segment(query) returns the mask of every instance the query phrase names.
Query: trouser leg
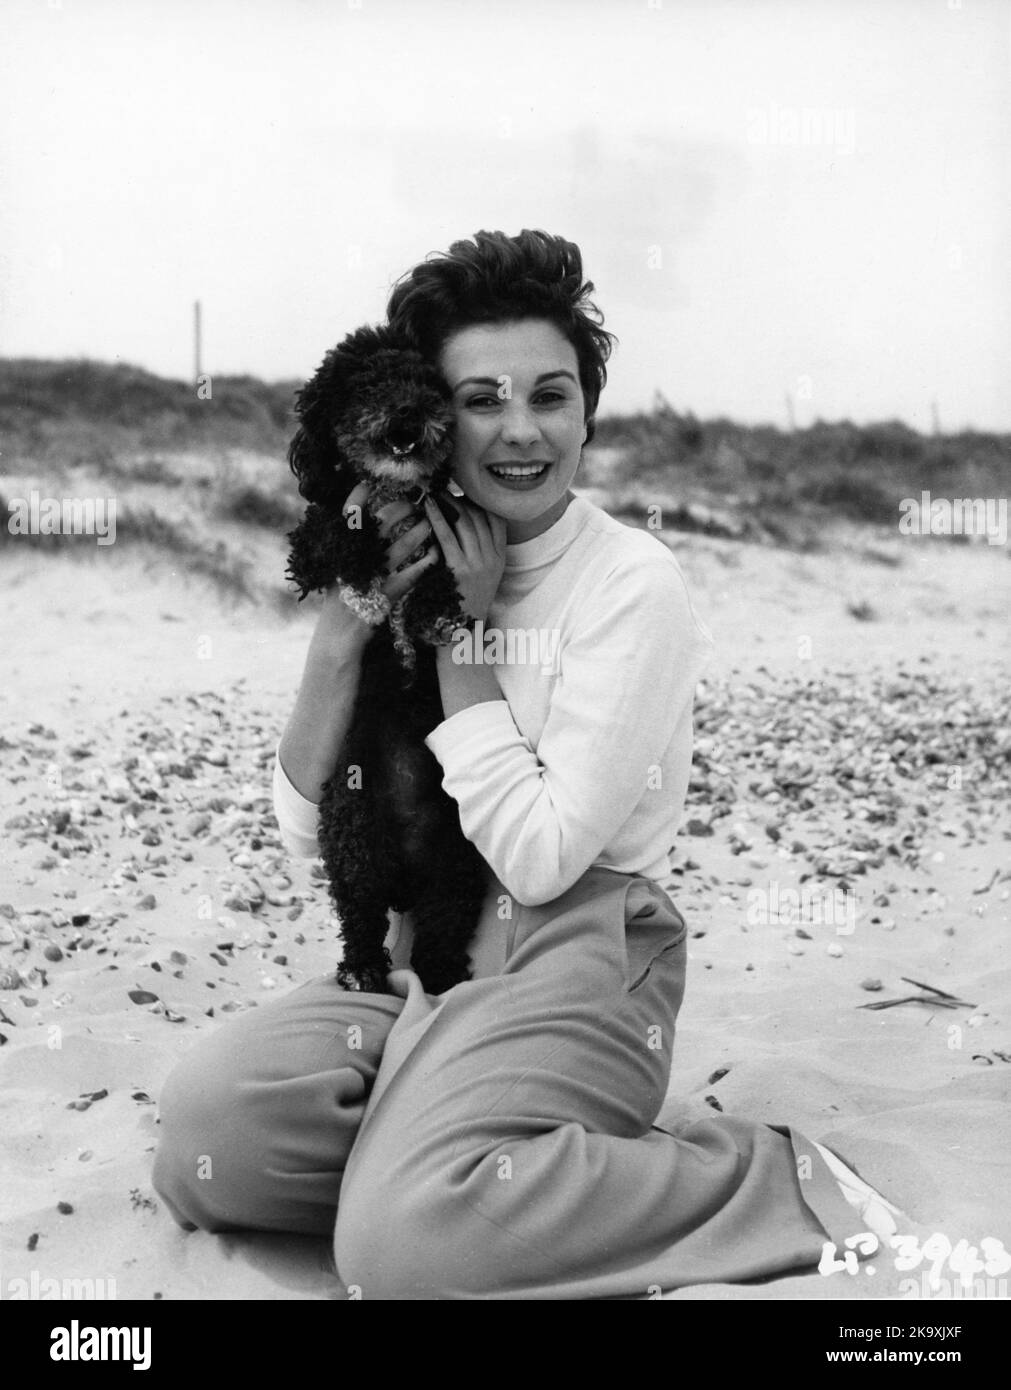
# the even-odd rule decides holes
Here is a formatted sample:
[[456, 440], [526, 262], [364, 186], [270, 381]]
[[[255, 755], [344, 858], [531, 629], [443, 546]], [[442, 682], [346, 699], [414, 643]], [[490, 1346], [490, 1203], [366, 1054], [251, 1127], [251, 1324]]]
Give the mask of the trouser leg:
[[658, 887], [606, 870], [592, 870], [560, 899], [539, 909], [520, 908], [513, 949], [502, 975], [461, 984], [440, 997], [425, 996], [414, 973], [402, 972], [408, 998], [391, 1032], [345, 1178], [334, 1241], [338, 1272], [363, 1298], [633, 1298], [691, 1283], [759, 1278], [817, 1264], [828, 1224], [848, 1221], [848, 1212], [822, 1165], [813, 1188], [821, 1221], [805, 1200], [797, 1173], [797, 1136], [762, 1125], [716, 1116], [673, 1134], [651, 1128], [664, 1099], [686, 960], [684, 920]]
[[172, 1071], [159, 1094], [159, 1137], [153, 1172], [154, 1187], [180, 1225], [215, 1231], [246, 1229], [331, 1235], [343, 1174], [379, 1064], [387, 1035], [404, 1002], [396, 997], [344, 992], [330, 975], [294, 989], [290, 994], [244, 1013], [200, 1040]]

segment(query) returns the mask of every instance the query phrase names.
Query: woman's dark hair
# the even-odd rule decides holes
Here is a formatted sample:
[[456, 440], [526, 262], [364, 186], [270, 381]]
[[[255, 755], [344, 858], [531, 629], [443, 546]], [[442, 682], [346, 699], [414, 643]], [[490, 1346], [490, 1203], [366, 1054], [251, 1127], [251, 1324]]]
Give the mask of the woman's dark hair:
[[454, 332], [473, 325], [536, 318], [551, 321], [571, 343], [577, 355], [589, 444], [594, 434], [594, 416], [607, 376], [606, 364], [616, 337], [602, 328], [603, 316], [589, 298], [595, 287], [591, 281], [583, 281], [582, 257], [577, 244], [539, 230], [524, 230], [514, 237], [499, 231], [478, 231], [471, 240], [454, 241], [447, 253], [433, 253], [398, 281], [388, 303], [388, 324], [434, 364], [446, 339]]

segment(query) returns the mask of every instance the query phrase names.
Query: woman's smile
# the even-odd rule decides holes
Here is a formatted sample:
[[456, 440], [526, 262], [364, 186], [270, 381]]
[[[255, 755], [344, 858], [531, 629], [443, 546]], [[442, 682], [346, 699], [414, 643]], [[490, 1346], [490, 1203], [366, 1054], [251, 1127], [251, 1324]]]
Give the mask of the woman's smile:
[[492, 464], [488, 465], [488, 471], [501, 485], [510, 489], [530, 490], [539, 486], [544, 479], [551, 466], [550, 461], [534, 461], [530, 463], [519, 464], [515, 463]]

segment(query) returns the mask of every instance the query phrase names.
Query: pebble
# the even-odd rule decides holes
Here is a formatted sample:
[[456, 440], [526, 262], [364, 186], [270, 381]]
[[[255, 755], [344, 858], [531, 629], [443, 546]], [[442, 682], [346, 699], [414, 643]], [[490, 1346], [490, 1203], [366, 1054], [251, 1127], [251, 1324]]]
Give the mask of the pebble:
[[[751, 677], [705, 682], [696, 714], [696, 753], [682, 843], [706, 860], [706, 877], [694, 881], [707, 902], [738, 913], [750, 879], [738, 878], [736, 895], [727, 884], [735, 869], [762, 882], [771, 870], [803, 885], [818, 865], [827, 878], [854, 892], [851, 881], [878, 868], [915, 868], [928, 858], [927, 837], [979, 835], [995, 821], [989, 810], [1011, 792], [1007, 768], [1011, 702], [1005, 688], [916, 672], [846, 673], [828, 679]], [[26, 866], [41, 856], [40, 883], [48, 905], [22, 924], [12, 903], [0, 904], [0, 942], [10, 947], [28, 932], [47, 962], [61, 962], [60, 984], [88, 941], [115, 968], [115, 955], [150, 960], [151, 928], [130, 921], [130, 910], [96, 917], [94, 938], [52, 939], [60, 924], [51, 910], [55, 885], [91, 843], [106, 859], [100, 875], [125, 910], [136, 893], [141, 911], [158, 906], [152, 889], [160, 866], [170, 882], [156, 891], [164, 904], [181, 860], [191, 865], [192, 897], [182, 900], [193, 924], [234, 942], [226, 974], [239, 976], [243, 953], [255, 939], [283, 974], [263, 977], [256, 991], [247, 972], [245, 1000], [227, 1000], [224, 980], [218, 980], [218, 1016], [255, 1006], [260, 991], [278, 989], [287, 977], [293, 946], [305, 945], [306, 934], [288, 931], [309, 906], [314, 939], [322, 938], [327, 906], [325, 870], [317, 863], [290, 867], [273, 825], [269, 780], [276, 731], [250, 711], [246, 693], [238, 688], [226, 699], [207, 692], [187, 700], [187, 725], [171, 727], [131, 710], [115, 729], [119, 751], [96, 729], [91, 769], [63, 769], [63, 792], [22, 806], [12, 828], [27, 847]], [[39, 989], [25, 1001], [63, 1007], [73, 996], [45, 989], [4, 964], [8, 990]], [[808, 923], [808, 936], [787, 940], [787, 953], [802, 957], [807, 946], [840, 958], [844, 949]], [[885, 908], [906, 890], [879, 873], [874, 908]], [[216, 927], [197, 915], [197, 898], [210, 892], [215, 911], [226, 908]], [[175, 951], [167, 959], [178, 970], [206, 959], [205, 946], [194, 946], [194, 958]], [[954, 896], [938, 922], [967, 919], [969, 904]], [[964, 784], [955, 795], [945, 781], [952, 765], [963, 769]], [[991, 908], [1010, 897], [1006, 881], [990, 893]], [[845, 949], [855, 962], [869, 943], [857, 937]], [[238, 933], [235, 919], [241, 911], [252, 932]], [[868, 977], [859, 987], [873, 993], [884, 985]], [[163, 1005], [157, 1010], [168, 1022], [182, 1017]], [[138, 952], [125, 952], [131, 926]], [[887, 917], [877, 925], [892, 932], [896, 921]], [[684, 871], [701, 869], [694, 859], [685, 860]], [[940, 911], [945, 899], [935, 894], [932, 911]], [[49, 849], [57, 833], [62, 852]], [[263, 880], [251, 877], [258, 861]]]
[[707, 822], [697, 817], [693, 817], [686, 822], [685, 829], [686, 834], [696, 837], [707, 837], [713, 835], [713, 830], [711, 825]]

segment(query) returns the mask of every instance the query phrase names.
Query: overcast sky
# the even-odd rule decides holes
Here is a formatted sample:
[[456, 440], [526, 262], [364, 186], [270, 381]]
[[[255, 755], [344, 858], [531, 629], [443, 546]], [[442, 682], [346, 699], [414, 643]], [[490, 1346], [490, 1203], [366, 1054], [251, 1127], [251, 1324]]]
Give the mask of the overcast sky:
[[203, 301], [206, 369], [304, 378], [334, 341], [362, 322], [381, 318], [391, 283], [418, 259], [480, 229], [540, 227], [578, 241], [608, 327], [620, 335], [602, 410], [648, 407], [658, 387], [680, 410], [786, 423], [788, 394], [798, 420], [899, 418], [928, 429], [935, 399], [943, 428], [1011, 429], [1011, 0], [289, 0], [4, 0], [0, 75], [0, 353], [125, 360], [177, 378], [192, 374], [192, 301]]

